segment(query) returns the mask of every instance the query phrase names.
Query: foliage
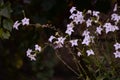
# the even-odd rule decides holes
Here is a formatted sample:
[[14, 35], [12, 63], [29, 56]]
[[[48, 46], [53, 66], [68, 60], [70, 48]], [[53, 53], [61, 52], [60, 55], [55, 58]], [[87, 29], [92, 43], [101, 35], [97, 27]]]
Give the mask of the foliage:
[[9, 2], [4, 4], [5, 3], [1, 2], [0, 7], [0, 38], [3, 39], [9, 39], [10, 35], [10, 32], [12, 29], [13, 22], [11, 18], [10, 17], [11, 13], [12, 9], [11, 11], [11, 5], [10, 7], [11, 4]]

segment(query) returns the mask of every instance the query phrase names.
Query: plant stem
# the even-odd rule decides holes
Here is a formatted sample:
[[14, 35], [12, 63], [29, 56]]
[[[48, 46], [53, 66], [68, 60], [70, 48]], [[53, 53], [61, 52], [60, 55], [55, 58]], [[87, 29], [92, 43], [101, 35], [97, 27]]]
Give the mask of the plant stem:
[[57, 54], [57, 52], [55, 52], [56, 55], [61, 62], [69, 69], [73, 72], [78, 76], [80, 75], [66, 63], [60, 56], [60, 55]]

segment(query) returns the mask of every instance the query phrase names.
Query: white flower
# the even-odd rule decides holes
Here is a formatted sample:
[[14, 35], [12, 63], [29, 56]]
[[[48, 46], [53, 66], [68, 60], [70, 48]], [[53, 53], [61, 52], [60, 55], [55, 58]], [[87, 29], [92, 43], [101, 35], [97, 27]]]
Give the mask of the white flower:
[[73, 28], [66, 28], [68, 29], [64, 32], [67, 33], [69, 35], [73, 34], [71, 33], [74, 32]]
[[25, 17], [26, 18], [22, 19], [22, 25], [24, 26], [25, 25], [29, 25], [29, 19]]
[[117, 11], [117, 4], [115, 4], [113, 11], [115, 11], [113, 12]]
[[84, 21], [85, 23], [84, 16], [80, 16], [82, 17], [78, 17], [76, 20], [78, 19], [78, 23], [76, 23], [76, 24], [80, 23], [81, 25]]
[[110, 31], [114, 32], [115, 30], [119, 30], [118, 26], [114, 25], [112, 26], [112, 30]]
[[76, 14], [73, 13], [69, 18], [74, 20], [72, 21], [76, 23], [76, 24], [80, 23], [81, 24], [85, 21], [84, 18], [83, 14], [81, 14], [83, 13], [79, 11], [78, 10]]
[[118, 23], [120, 19], [120, 16], [118, 14], [114, 13], [111, 15], [111, 20], [116, 21], [116, 23]]
[[56, 41], [57, 44], [61, 43], [59, 44], [64, 44], [64, 42], [66, 38], [60, 37], [59, 36], [58, 41]]
[[69, 35], [73, 34], [71, 33], [74, 32], [73, 27], [74, 27], [72, 23], [71, 23], [67, 25], [67, 30], [64, 32], [67, 33]]
[[87, 47], [89, 45], [91, 40], [90, 41], [90, 36], [88, 35], [89, 36], [85, 36], [83, 40], [82, 44], [85, 44]]
[[85, 29], [82, 35], [83, 36], [88, 36], [90, 33], [87, 28], [86, 31]]
[[120, 49], [120, 42], [119, 44], [118, 42], [114, 44], [115, 50], [116, 50]]
[[88, 50], [86, 52], [88, 56], [93, 55], [94, 55], [94, 53], [92, 49]]
[[52, 34], [52, 37], [51, 35], [48, 41], [51, 42], [53, 42], [51, 41], [55, 38]]
[[58, 40], [53, 43], [56, 43], [54, 48], [56, 49], [59, 48], [63, 47], [64, 42], [66, 38], [61, 37], [57, 38]]
[[83, 34], [81, 35], [85, 37], [84, 38], [82, 44], [84, 44], [88, 46], [91, 41], [91, 39], [93, 43], [93, 39], [92, 36], [88, 35], [91, 33], [87, 30], [88, 29], [84, 30]]
[[78, 43], [78, 39], [74, 39], [76, 40], [70, 40], [70, 43], [72, 44], [72, 48], [74, 46], [76, 46], [78, 45], [77, 41]]
[[67, 28], [73, 28], [74, 26], [72, 22], [69, 24], [67, 24]]
[[93, 20], [89, 19], [86, 21], [87, 27], [88, 27], [92, 25], [92, 23], [91, 25], [92, 21]]
[[111, 23], [106, 23], [102, 26], [106, 29], [106, 33], [109, 33], [107, 32], [111, 31], [111, 27], [112, 27]]
[[13, 29], [14, 27], [17, 31], [18, 30], [18, 26], [22, 23], [20, 23], [17, 21], [16, 21], [13, 26]]
[[99, 16], [100, 12], [98, 11], [93, 11], [93, 17], [94, 15], [97, 19], [93, 22], [97, 23], [98, 23], [98, 22], [100, 18]]
[[98, 17], [100, 12], [98, 11], [93, 11], [93, 16], [94, 16]]
[[76, 7], [72, 7], [70, 10], [70, 13], [73, 13], [76, 9]]
[[92, 14], [92, 11], [90, 10], [87, 11], [88, 14]]
[[120, 58], [120, 51], [117, 51], [113, 53], [115, 56], [115, 58]]
[[83, 17], [83, 13], [81, 11], [77, 11], [76, 16], [81, 17]]
[[[30, 59], [35, 61], [36, 60], [35, 56], [36, 58], [36, 54], [33, 50], [32, 52], [32, 49], [29, 49], [25, 52], [28, 54], [26, 54], [29, 59], [30, 57]], [[40, 46], [36, 44], [35, 46], [35, 50], [40, 51], [41, 51], [41, 47]]]
[[39, 51], [40, 52], [41, 51], [41, 47], [40, 46], [36, 44], [35, 46], [35, 50]]
[[31, 55], [32, 49], [29, 49], [26, 51], [27, 55], [26, 53], [27, 56]]
[[26, 51], [27, 55], [26, 53], [27, 57], [28, 57], [32, 60], [34, 60], [35, 62], [36, 58], [35, 59], [36, 55], [37, 54], [32, 54], [32, 49], [29, 49]]
[[76, 24], [80, 23], [81, 24], [85, 21], [84, 18], [83, 14], [81, 13], [83, 12], [77, 11], [77, 13], [75, 19], [72, 21], [76, 22]]
[[78, 52], [77, 55], [79, 58], [81, 56], [81, 52]]
[[74, 19], [76, 16], [76, 14], [72, 13], [72, 15], [68, 18], [70, 19]]
[[87, 28], [86, 31], [85, 29], [82, 35], [83, 37], [84, 35], [84, 38], [82, 42], [83, 45], [84, 43], [87, 47], [90, 43], [90, 42], [94, 43], [94, 38], [96, 37], [88, 35], [90, 34], [90, 33]]
[[34, 60], [35, 62], [36, 58], [35, 59], [36, 55], [37, 54], [35, 54], [27, 56], [32, 60], [30, 61]]
[[100, 26], [96, 28], [96, 33], [101, 34], [101, 31], [104, 30], [100, 27], [102, 26]]

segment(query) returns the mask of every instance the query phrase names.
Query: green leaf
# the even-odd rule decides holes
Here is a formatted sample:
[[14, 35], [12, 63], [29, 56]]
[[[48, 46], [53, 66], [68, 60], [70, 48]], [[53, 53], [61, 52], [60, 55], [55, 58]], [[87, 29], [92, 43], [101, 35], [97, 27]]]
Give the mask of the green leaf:
[[7, 31], [8, 32], [3, 32], [2, 37], [5, 39], [9, 39], [10, 35], [11, 34]]
[[1, 26], [1, 15], [0, 17], [0, 28]]
[[96, 80], [104, 80], [105, 77], [103, 76], [98, 76]]
[[11, 19], [4, 19], [3, 22], [3, 28], [9, 31], [11, 31], [12, 30], [13, 22]]
[[0, 7], [4, 4], [3, 0], [0, 0]]
[[86, 80], [90, 80], [88, 76], [87, 76]]
[[10, 14], [12, 10], [11, 11], [10, 3], [6, 3], [2, 9], [0, 11], [0, 16], [3, 16], [7, 18], [10, 18]]
[[0, 29], [0, 38], [3, 39], [9, 39], [10, 35], [10, 32], [6, 31], [5, 33], [1, 27]]
[[0, 38], [2, 38], [2, 34], [3, 32], [2, 28], [0, 28]]

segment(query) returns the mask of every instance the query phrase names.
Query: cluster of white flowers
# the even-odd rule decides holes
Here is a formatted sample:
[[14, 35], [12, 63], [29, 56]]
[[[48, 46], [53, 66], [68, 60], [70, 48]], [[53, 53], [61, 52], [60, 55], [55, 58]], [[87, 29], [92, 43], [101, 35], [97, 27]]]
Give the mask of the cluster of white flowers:
[[36, 60], [35, 56], [36, 58], [36, 54], [32, 54], [32, 49], [28, 49], [26, 52], [26, 56], [30, 58], [30, 59], [35, 61]]
[[26, 51], [26, 56], [30, 58], [30, 59], [35, 61], [37, 59], [35, 58], [37, 53], [41, 52], [41, 48], [37, 43], [35, 46], [35, 50], [29, 49]]
[[90, 36], [90, 32], [88, 30], [88, 29], [84, 31], [82, 35], [83, 37], [84, 35], [84, 38], [82, 42], [83, 45], [84, 43], [87, 47], [90, 43], [90, 42], [94, 43], [94, 36]]
[[[47, 40], [50, 42], [56, 45], [54, 48], [56, 49], [59, 48], [63, 47], [65, 39], [67, 38], [63, 37], [65, 38], [61, 37], [56, 38], [55, 36], [51, 35], [49, 39]], [[55, 41], [53, 43], [53, 39], [55, 39]]]
[[[100, 15], [99, 17], [100, 12], [98, 11], [93, 11], [89, 10], [88, 9], [87, 14], [90, 14], [92, 18], [93, 17], [95, 17], [98, 19], [94, 20], [91, 18], [90, 18], [86, 20], [84, 18], [83, 12], [76, 10], [76, 7], [72, 7], [70, 10], [71, 16], [69, 18], [73, 20], [67, 25], [67, 28], [65, 32], [67, 34], [68, 34], [70, 37], [72, 33], [75, 32], [73, 28], [76, 26], [72, 23], [78, 24], [82, 24], [84, 21], [86, 24], [86, 28], [90, 27], [91, 26], [92, 28], [92, 22], [96, 22], [95, 23], [99, 22], [99, 19]], [[96, 26], [96, 30], [95, 33], [99, 34], [100, 36], [102, 32], [105, 28], [106, 35], [108, 32], [113, 32], [120, 29], [117, 27], [119, 26], [113, 25], [109, 22], [108, 22], [103, 25], [100, 24], [97, 28]], [[91, 36], [90, 34], [92, 33], [87, 29], [83, 31], [82, 35], [84, 38], [81, 43], [82, 44], [87, 45], [85, 46], [89, 46], [91, 44], [89, 43], [94, 43], [94, 40], [95, 36]], [[57, 48], [59, 48], [63, 47], [64, 43], [64, 41], [67, 39], [62, 37], [57, 38], [53, 36], [50, 36], [49, 41], [50, 42], [52, 42], [54, 38], [55, 39], [57, 40], [53, 43], [56, 43], [57, 44]], [[72, 47], [77, 46], [78, 46], [78, 40], [80, 39], [72, 39], [74, 40], [69, 40], [69, 43], [70, 41]], [[117, 22], [119, 21], [119, 17], [118, 19], [119, 16], [116, 14], [112, 14], [111, 16], [111, 20], [113, 20]], [[94, 54], [93, 50], [91, 49], [86, 51], [88, 55], [88, 56], [92, 54]]]
[[120, 16], [118, 14], [114, 13], [111, 15], [111, 20], [116, 21], [114, 22], [118, 23], [120, 19]]
[[[99, 19], [99, 16], [100, 12], [98, 11], [93, 11], [89, 10], [85, 13], [92, 15], [90, 16], [96, 17], [96, 20], [93, 22], [97, 23]], [[91, 19], [91, 21], [92, 21], [92, 20]]]
[[[81, 24], [86, 21], [84, 19], [83, 13], [75, 9], [77, 8], [73, 7], [70, 9], [71, 14], [72, 14], [69, 18], [73, 20], [73, 22], [77, 23], [76, 24], [80, 23]], [[73, 12], [76, 11], [76, 13]]]
[[119, 26], [113, 25], [110, 23], [106, 23], [102, 26], [105, 28], [106, 34], [109, 32], [113, 32], [120, 29], [117, 27]]
[[[93, 11], [89, 10], [85, 13], [86, 12], [83, 12], [76, 10], [76, 7], [72, 7], [70, 10], [71, 16], [68, 18], [72, 20], [71, 21], [67, 26], [65, 33], [66, 34], [65, 37], [63, 37], [59, 35], [56, 36], [58, 37], [51, 35], [50, 38], [47, 40], [54, 45], [55, 45], [55, 49], [63, 47], [63, 45], [67, 45], [64, 43], [67, 42], [71, 44], [71, 48], [74, 47], [79, 46], [78, 42], [79, 40], [79, 44], [81, 41], [81, 45], [86, 45], [84, 46], [89, 47], [90, 43], [95, 43], [94, 38], [95, 40], [95, 35], [94, 37], [92, 33], [91, 33], [89, 29], [95, 24], [96, 24], [99, 26], [94, 28], [96, 29], [94, 33], [94, 34], [101, 35], [104, 30], [107, 35], [109, 32], [113, 32], [117, 30], [119, 30], [118, 24], [120, 20], [120, 16], [119, 15], [115, 13], [117, 10], [117, 5], [116, 3], [113, 11], [114, 11], [113, 15], [112, 13], [111, 15], [111, 19], [108, 20], [107, 23], [101, 24], [99, 20], [100, 18], [100, 12], [98, 11]], [[74, 29], [76, 24], [77, 25], [84, 25], [83, 23], [87, 24], [86, 25], [85, 29], [82, 34], [80, 33], [83, 38], [84, 39], [74, 39], [76, 38], [72, 39], [71, 37], [72, 33], [77, 32]], [[36, 54], [37, 52], [41, 52], [41, 48], [40, 46], [36, 44], [34, 50], [30, 49], [28, 49], [26, 53], [27, 53], [27, 57], [28, 57], [32, 60], [36, 60]], [[13, 28], [17, 30], [18, 30], [20, 25], [26, 26], [24, 25], [29, 25], [29, 19], [25, 17], [25, 18], [20, 21], [22, 22], [17, 21], [14, 23]], [[120, 57], [120, 53], [119, 48], [120, 50], [120, 44], [118, 43], [114, 44], [114, 45], [116, 52], [114, 52], [116, 58], [119, 57]], [[89, 50], [86, 50], [87, 56], [94, 55], [94, 51], [90, 48]], [[78, 51], [77, 55], [80, 56], [83, 54], [79, 51], [81, 51], [82, 50]], [[86, 20], [86, 15], [89, 15], [89, 18], [87, 19]], [[109, 22], [109, 20], [113, 21], [113, 23]]]
[[119, 52], [120, 47], [120, 43], [116, 42], [114, 45], [116, 52], [112, 53], [115, 55], [115, 58], [120, 58], [120, 50]]
[[[94, 11], [88, 10], [85, 15], [83, 12], [76, 10], [76, 7], [72, 7], [70, 10], [71, 16], [68, 18], [72, 20], [71, 21], [68, 25], [67, 23], [67, 28], [65, 32], [68, 36], [69, 34], [69, 39], [65, 34], [65, 37], [61, 37], [60, 35], [56, 37], [52, 35], [50, 37], [48, 40], [49, 42], [55, 44], [55, 46], [56, 44], [55, 49], [58, 48], [60, 48], [64, 46], [62, 45], [66, 45], [65, 42], [69, 42], [71, 44], [71, 48], [74, 47], [75, 47], [79, 46], [78, 42], [79, 40], [79, 44], [81, 41], [81, 45], [86, 45], [84, 46], [91, 48], [87, 50], [86, 49], [87, 56], [94, 55], [94, 52], [92, 48], [89, 47], [93, 45], [90, 44], [95, 43], [95, 35], [94, 37], [93, 32], [91, 33], [89, 29], [92, 28], [93, 25], [96, 24], [99, 26], [94, 28], [96, 28], [96, 29], [94, 33], [94, 34], [101, 35], [103, 31], [104, 32], [107, 34], [110, 32], [116, 32], [114, 31], [119, 30], [119, 27], [118, 27], [116, 23], [120, 23], [119, 22], [120, 20], [120, 16], [118, 14], [114, 13], [111, 16], [111, 20], [115, 22], [116, 22], [115, 24], [110, 22], [109, 23], [109, 19], [106, 23], [102, 24], [101, 24], [99, 20], [100, 18], [100, 12], [98, 11]], [[81, 35], [85, 38], [78, 40], [80, 39], [74, 39], [76, 38], [72, 39], [71, 37], [72, 33], [73, 33], [75, 32], [74, 28], [77, 26], [74, 25], [82, 25], [82, 23], [84, 23], [85, 21], [86, 27], [86, 28]], [[120, 53], [118, 50], [118, 49], [120, 46], [120, 44], [115, 44], [114, 47], [115, 45], [116, 52], [114, 53], [115, 55], [115, 57], [120, 57], [118, 54]], [[77, 55], [80, 56], [82, 55], [81, 50], [79, 52], [79, 49]], [[90, 16], [86, 21], [85, 16], [86, 15], [90, 15]], [[115, 4], [114, 12], [115, 12], [117, 7], [116, 6]]]
[[29, 19], [25, 17], [25, 18], [20, 21], [22, 22], [17, 21], [14, 23], [13, 28], [17, 30], [18, 30], [19, 25], [22, 24], [24, 26], [25, 25], [29, 25]]
[[[120, 15], [119, 15], [115, 13], [113, 13], [111, 16], [111, 20], [115, 21], [116, 26], [120, 20]], [[118, 6], [119, 5], [115, 4], [113, 11], [114, 12], [116, 12], [118, 7]]]
[[[77, 10], [76, 11], [76, 7], [72, 7], [70, 10], [71, 15], [70, 18], [71, 19], [73, 20], [68, 24], [67, 23], [67, 28], [65, 32], [67, 35], [71, 36], [72, 33], [75, 32], [73, 29], [75, 27], [74, 22], [76, 24], [80, 23], [81, 25], [84, 21], [85, 23], [84, 15], [83, 17], [83, 12], [81, 12]], [[69, 39], [71, 40], [68, 39], [66, 40], [66, 37], [62, 38], [64, 37], [57, 37], [57, 38], [54, 36], [52, 34], [48, 40], [50, 42], [54, 44], [56, 44], [58, 45], [54, 47], [56, 48], [54, 49], [63, 47], [65, 40], [67, 41], [70, 43], [71, 43], [71, 47], [78, 46], [78, 43], [79, 39], [71, 39], [73, 40]], [[92, 41], [93, 44], [94, 40], [95, 37], [94, 36], [90, 36], [90, 30], [89, 32], [87, 28], [83, 33], [82, 35], [84, 38], [82, 42], [80, 43], [82, 44], [86, 44], [84, 45], [89, 46], [89, 45]], [[86, 26], [88, 27], [92, 26], [93, 19], [92, 21], [91, 17], [90, 19], [87, 19], [86, 22]], [[88, 55], [88, 56], [92, 54], [94, 54], [93, 50], [91, 49], [86, 51]], [[93, 16], [97, 17], [99, 13], [98, 11], [93, 11]], [[99, 28], [95, 31], [98, 32], [100, 35], [101, 32]], [[77, 56], [78, 54], [78, 56], [82, 55], [78, 50]], [[89, 11], [90, 15], [92, 12], [90, 9]], [[77, 13], [74, 13], [75, 12]]]

